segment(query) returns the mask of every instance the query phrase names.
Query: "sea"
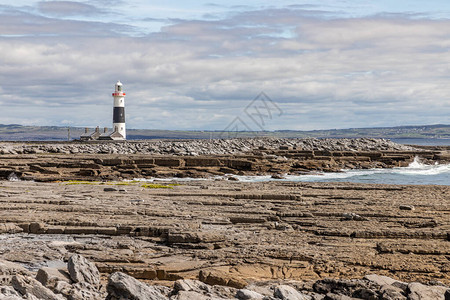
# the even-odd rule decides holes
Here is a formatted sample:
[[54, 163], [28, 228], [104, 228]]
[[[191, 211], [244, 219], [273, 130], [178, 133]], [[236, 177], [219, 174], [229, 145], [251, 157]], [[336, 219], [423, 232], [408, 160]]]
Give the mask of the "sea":
[[[438, 164], [428, 165], [421, 162], [420, 157], [416, 157], [412, 163], [406, 167], [389, 168], [385, 169], [343, 170], [340, 172], [319, 173], [300, 175], [287, 175], [282, 179], [273, 179], [270, 175], [262, 176], [242, 176], [236, 175], [216, 176], [209, 178], [171, 178], [170, 180], [182, 182], [184, 181], [224, 179], [228, 177], [234, 177], [243, 182], [289, 181], [294, 182], [348, 182], [359, 183], [382, 184], [409, 185], [443, 185], [450, 186], [450, 164]], [[135, 180], [146, 182], [154, 182], [165, 181], [168, 179], [149, 178], [151, 179], [135, 178]]]
[[[440, 164], [428, 165], [421, 162], [420, 157], [416, 157], [414, 161], [408, 166], [389, 169], [346, 170], [336, 173], [323, 173], [294, 176], [286, 174], [285, 179], [277, 179], [279, 180], [303, 182], [345, 182], [364, 183], [387, 184], [410, 185], [450, 185], [450, 164]], [[396, 143], [408, 145], [439, 146], [450, 146], [450, 139], [391, 139]], [[240, 181], [249, 182], [267, 181], [274, 180], [269, 176], [236, 176]]]
[[[414, 161], [407, 167], [402, 167], [387, 169], [348, 170], [344, 170], [336, 173], [318, 173], [311, 175], [286, 175], [284, 179], [275, 179], [278, 181], [310, 182], [345, 182], [364, 183], [387, 184], [410, 185], [450, 185], [450, 164], [441, 164], [427, 165], [422, 163], [417, 156]], [[254, 182], [273, 181], [272, 176], [234, 176], [243, 182]]]
[[400, 144], [411, 145], [432, 146], [450, 146], [450, 139], [439, 139], [435, 138], [431, 139], [421, 138], [413, 139], [415, 138], [400, 138], [396, 139], [394, 138], [389, 140]]

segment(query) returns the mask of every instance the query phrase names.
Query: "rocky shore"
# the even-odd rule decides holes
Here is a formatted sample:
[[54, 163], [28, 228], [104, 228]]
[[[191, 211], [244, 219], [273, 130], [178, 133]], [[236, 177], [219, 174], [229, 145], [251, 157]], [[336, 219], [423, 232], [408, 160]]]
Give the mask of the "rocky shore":
[[[309, 183], [281, 182], [248, 183], [225, 180], [201, 180], [178, 183], [166, 180], [151, 182], [74, 182], [46, 183], [22, 181], [0, 181], [0, 258], [24, 266], [28, 271], [37, 272], [44, 267], [64, 267], [74, 254], [81, 255], [94, 263], [100, 274], [102, 285], [107, 286], [108, 278], [119, 271], [144, 283], [169, 287], [162, 295], [176, 299], [235, 299], [239, 289], [251, 290], [271, 299], [303, 299], [299, 298], [281, 298], [275, 295], [276, 286], [289, 285], [302, 294], [313, 297], [304, 299], [391, 299], [441, 299], [450, 283], [449, 266], [450, 221], [448, 217], [450, 190], [449, 186], [412, 186], [335, 183]], [[388, 287], [376, 287], [363, 278], [371, 274], [386, 276], [403, 283], [395, 297], [382, 296]], [[205, 297], [183, 298], [174, 292], [174, 283], [179, 280], [194, 280]], [[415, 282], [421, 288], [434, 295], [440, 291], [435, 298], [417, 297], [409, 285]], [[217, 294], [226, 290], [226, 294]]]
[[409, 165], [417, 157], [428, 163], [443, 163], [450, 162], [450, 152], [446, 149], [420, 149], [394, 143], [387, 140], [375, 139], [233, 139], [229, 140], [156, 141], [112, 143], [0, 143], [0, 177], [5, 179], [13, 173], [20, 178], [27, 180], [46, 181], [75, 180], [113, 180], [155, 177], [159, 178], [178, 177], [206, 178], [213, 176], [223, 176], [228, 174], [251, 175], [272, 175], [280, 177], [286, 174], [298, 175], [310, 172], [338, 172], [342, 169], [389, 168]]
[[[406, 166], [417, 157], [428, 163], [449, 163], [449, 148], [419, 148], [400, 145], [384, 140], [361, 139], [349, 140], [240, 139], [203, 141], [166, 141], [111, 143], [0, 143], [0, 197], [0, 299], [217, 299], [342, 299], [412, 299], [447, 300], [450, 296], [450, 251], [449, 186], [414, 186], [341, 183], [263, 182], [243, 182], [230, 180], [229, 174], [251, 175], [266, 174], [277, 176], [315, 172], [338, 171], [342, 168], [372, 168]], [[171, 177], [191, 177], [199, 180], [173, 181]], [[153, 182], [135, 180], [125, 181], [134, 178], [153, 178]]]

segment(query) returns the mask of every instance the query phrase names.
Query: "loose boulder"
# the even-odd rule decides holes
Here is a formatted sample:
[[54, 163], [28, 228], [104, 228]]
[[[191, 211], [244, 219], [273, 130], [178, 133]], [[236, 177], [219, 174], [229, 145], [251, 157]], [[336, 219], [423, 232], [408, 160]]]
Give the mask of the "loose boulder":
[[68, 265], [67, 265], [70, 277], [75, 283], [85, 282], [97, 288], [100, 286], [100, 274], [96, 266], [85, 258], [79, 254], [75, 254], [69, 258]]
[[174, 286], [174, 292], [185, 291], [194, 291], [198, 293], [206, 292], [210, 292], [210, 287], [206, 284], [198, 280], [182, 279], [183, 280], [179, 280], [175, 281]]
[[253, 291], [246, 289], [239, 289], [236, 294], [236, 298], [240, 300], [261, 300], [265, 297], [264, 296], [254, 291]]
[[364, 276], [364, 280], [365, 279], [380, 286], [387, 285], [391, 285], [396, 282], [398, 282], [398, 281], [392, 278], [386, 276], [374, 274], [371, 274]]
[[23, 299], [18, 292], [14, 290], [15, 289], [9, 286], [0, 286], [0, 299], [5, 300], [21, 300]]
[[445, 298], [445, 294], [448, 288], [443, 286], [428, 286], [417, 282], [413, 282], [413, 283], [408, 284], [407, 293], [408, 291], [408, 299], [413, 300], [421, 300], [425, 299], [430, 300], [446, 300]]
[[275, 288], [274, 293], [274, 297], [284, 300], [308, 300], [305, 295], [304, 295], [292, 287], [287, 285], [280, 285]]
[[49, 288], [54, 287], [58, 281], [64, 281], [68, 283], [71, 281], [67, 272], [55, 268], [44, 267], [40, 269], [39, 269], [36, 276], [36, 280], [37, 280], [43, 285]]
[[105, 300], [120, 300], [124, 299], [135, 300], [166, 300], [169, 298], [164, 295], [155, 287], [147, 285], [126, 274], [119, 272], [117, 272], [112, 274], [109, 278], [107, 288], [108, 295]]
[[43, 286], [40, 282], [33, 278], [20, 275], [15, 275], [12, 279], [12, 287], [22, 295], [32, 299], [31, 295], [38, 299], [55, 300], [65, 300], [61, 295], [57, 295], [47, 288]]

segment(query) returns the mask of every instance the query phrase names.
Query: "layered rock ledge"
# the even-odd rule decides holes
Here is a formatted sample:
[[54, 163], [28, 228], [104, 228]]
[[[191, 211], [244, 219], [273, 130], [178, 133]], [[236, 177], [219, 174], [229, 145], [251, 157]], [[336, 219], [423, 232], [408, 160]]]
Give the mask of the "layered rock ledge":
[[327, 278], [359, 278], [372, 273], [388, 276], [404, 282], [418, 281], [424, 283], [434, 280], [449, 284], [450, 226], [449, 212], [450, 186], [410, 186], [337, 183], [310, 183], [276, 182], [252, 183], [225, 181], [200, 180], [174, 184], [164, 180], [149, 186], [138, 182], [125, 185], [121, 182], [79, 182], [45, 183], [20, 181], [14, 182], [6, 181], [0, 182], [0, 219], [1, 229], [0, 258], [21, 263], [33, 270], [67, 260], [72, 254], [80, 254], [94, 262], [102, 274], [124, 272], [136, 278], [153, 282], [208, 278], [217, 284], [239, 287], [253, 281], [278, 279], [301, 280], [317, 280]]
[[111, 180], [156, 177], [210, 177], [214, 175], [235, 174], [245, 175], [280, 174], [291, 174], [296, 175], [312, 171], [335, 172], [344, 169], [388, 168], [409, 165], [417, 156], [426, 162], [446, 163], [450, 161], [450, 152], [446, 149], [420, 149], [393, 143], [387, 140], [368, 139], [234, 139], [228, 140], [159, 141], [111, 143], [37, 143], [24, 144], [18, 143], [0, 143], [0, 178], [6, 179], [12, 172], [22, 179], [44, 181], [69, 180]]

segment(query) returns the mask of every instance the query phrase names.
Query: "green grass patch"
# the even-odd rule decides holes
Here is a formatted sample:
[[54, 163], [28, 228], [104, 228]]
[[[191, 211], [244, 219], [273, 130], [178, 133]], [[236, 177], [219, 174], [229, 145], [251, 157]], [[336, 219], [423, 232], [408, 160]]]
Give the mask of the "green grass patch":
[[152, 189], [173, 189], [173, 186], [168, 185], [154, 184], [142, 184], [141, 187]]
[[63, 182], [65, 185], [93, 185], [102, 184], [102, 182], [92, 181], [82, 181], [74, 180], [71, 180]]
[[131, 185], [139, 183], [140, 183], [142, 182], [137, 180], [133, 180], [131, 181], [125, 181], [116, 183], [116, 185]]
[[[106, 182], [92, 181], [74, 180], [71, 180], [67, 181], [61, 182], [66, 185], [105, 185], [126, 186], [137, 185], [141, 183], [141, 181], [133, 180], [134, 181], [114, 182]], [[153, 189], [173, 189], [174, 186], [180, 186], [180, 184], [176, 183], [172, 183], [165, 185], [161, 184], [149, 183], [143, 183], [145, 184], [141, 184], [141, 187]]]

